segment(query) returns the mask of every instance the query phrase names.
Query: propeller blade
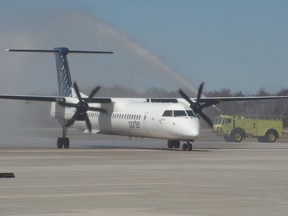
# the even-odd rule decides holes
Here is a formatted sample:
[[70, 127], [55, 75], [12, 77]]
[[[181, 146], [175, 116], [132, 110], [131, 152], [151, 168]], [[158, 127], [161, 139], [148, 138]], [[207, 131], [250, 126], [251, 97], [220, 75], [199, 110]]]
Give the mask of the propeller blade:
[[197, 103], [198, 103], [201, 97], [203, 89], [204, 83], [205, 82], [202, 82], [199, 87], [198, 89], [197, 98]]
[[79, 89], [77, 84], [75, 80], [73, 87], [74, 86], [75, 91], [79, 101], [82, 101], [82, 97], [81, 97]]
[[202, 112], [197, 113], [202, 117], [205, 122], [211, 127], [213, 127], [213, 123], [207, 115]]
[[182, 89], [179, 89], [179, 94], [192, 106], [194, 103], [186, 94]]
[[90, 101], [96, 94], [100, 89], [100, 86], [99, 86], [95, 88], [94, 88], [90, 94], [88, 98], [88, 102], [87, 100], [88, 104]]
[[86, 112], [85, 115], [85, 119], [87, 127], [90, 133], [92, 130], [92, 128], [91, 123], [87, 114]]
[[63, 101], [61, 102], [62, 101], [57, 102], [62, 106], [67, 107], [72, 107], [76, 108], [76, 112], [74, 114], [71, 119], [68, 120], [65, 124], [66, 127], [68, 127], [72, 125], [76, 121], [78, 116], [81, 115], [81, 118], [83, 114], [85, 119], [86, 125], [87, 127], [90, 132], [92, 131], [92, 126], [88, 116], [87, 114], [87, 110], [100, 112], [107, 113], [107, 110], [106, 110], [102, 108], [93, 107], [89, 107], [89, 104], [88, 104], [91, 100], [96, 94], [99, 91], [100, 87], [100, 86], [97, 87], [93, 89], [88, 98], [82, 99], [80, 91], [76, 81], [73, 84], [74, 89], [76, 94], [79, 101], [77, 104], [71, 103], [67, 103]]
[[79, 114], [77, 111], [76, 111], [72, 117], [72, 118], [67, 121], [66, 123], [66, 127], [68, 127], [72, 125], [72, 123], [73, 125], [76, 120]]
[[187, 96], [185, 92], [180, 89], [179, 90], [180, 95], [190, 104], [190, 108], [204, 120], [210, 127], [213, 127], [213, 123], [207, 115], [202, 112], [202, 109], [205, 108], [206, 108], [215, 104], [219, 102], [215, 101], [208, 102], [202, 105], [200, 102], [204, 85], [204, 82], [202, 82], [199, 87], [198, 90], [196, 102], [194, 102]]

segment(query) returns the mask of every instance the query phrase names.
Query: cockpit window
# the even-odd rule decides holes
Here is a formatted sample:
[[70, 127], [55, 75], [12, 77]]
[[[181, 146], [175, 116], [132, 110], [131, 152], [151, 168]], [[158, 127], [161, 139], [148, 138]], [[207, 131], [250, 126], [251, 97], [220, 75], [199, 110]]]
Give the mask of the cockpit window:
[[168, 110], [164, 111], [164, 112], [162, 116], [165, 117], [172, 117], [173, 115], [173, 114], [172, 110]]
[[176, 117], [180, 117], [187, 116], [187, 115], [185, 111], [186, 110], [175, 110], [174, 113], [175, 118]]
[[195, 113], [191, 110], [186, 110], [187, 113], [189, 117], [196, 117]]
[[162, 116], [165, 117], [187, 117], [187, 115], [190, 117], [196, 117], [195, 113], [191, 110], [165, 110]]

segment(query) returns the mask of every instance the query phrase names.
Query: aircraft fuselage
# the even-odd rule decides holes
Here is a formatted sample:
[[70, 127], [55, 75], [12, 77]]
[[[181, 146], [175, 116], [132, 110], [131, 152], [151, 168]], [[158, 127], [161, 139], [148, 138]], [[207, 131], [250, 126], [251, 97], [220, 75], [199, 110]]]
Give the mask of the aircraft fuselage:
[[[119, 98], [113, 99], [113, 103], [107, 104], [89, 104], [90, 107], [100, 107], [106, 109], [107, 113], [88, 111], [87, 114], [90, 120], [92, 127], [92, 133], [98, 133], [112, 135], [121, 135], [131, 137], [142, 137], [184, 141], [192, 141], [198, 138], [200, 131], [200, 124], [199, 119], [191, 110], [187, 105], [179, 103], [152, 103], [142, 99], [130, 99]], [[51, 109], [51, 116], [63, 121], [69, 119], [75, 113], [75, 108], [65, 108], [53, 102]], [[79, 117], [72, 126], [82, 131], [88, 130], [84, 120]]]

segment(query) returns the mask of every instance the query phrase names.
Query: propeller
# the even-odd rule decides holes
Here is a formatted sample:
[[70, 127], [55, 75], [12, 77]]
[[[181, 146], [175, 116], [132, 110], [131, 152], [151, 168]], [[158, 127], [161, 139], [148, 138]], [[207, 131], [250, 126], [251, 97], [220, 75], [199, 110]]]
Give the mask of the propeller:
[[91, 92], [87, 99], [83, 99], [81, 96], [78, 86], [76, 82], [74, 82], [73, 85], [75, 92], [79, 101], [77, 104], [73, 103], [59, 102], [60, 105], [67, 107], [72, 107], [76, 108], [76, 112], [74, 114], [65, 124], [66, 127], [72, 126], [79, 116], [83, 116], [85, 120], [89, 132], [91, 132], [92, 128], [91, 123], [87, 114], [87, 112], [88, 110], [93, 111], [95, 111], [107, 113], [107, 112], [105, 109], [93, 107], [89, 107], [89, 103], [94, 96], [96, 95], [100, 88], [99, 86], [94, 88]]
[[205, 82], [202, 82], [199, 87], [198, 90], [196, 101], [197, 102], [193, 102], [187, 95], [183, 90], [179, 89], [179, 92], [182, 97], [190, 104], [190, 108], [197, 114], [201, 117], [202, 117], [205, 122], [211, 127], [213, 126], [213, 124], [209, 117], [205, 114], [202, 112], [202, 108], [203, 109], [213, 105], [218, 102], [213, 101], [202, 104], [200, 102], [203, 89], [204, 83]]

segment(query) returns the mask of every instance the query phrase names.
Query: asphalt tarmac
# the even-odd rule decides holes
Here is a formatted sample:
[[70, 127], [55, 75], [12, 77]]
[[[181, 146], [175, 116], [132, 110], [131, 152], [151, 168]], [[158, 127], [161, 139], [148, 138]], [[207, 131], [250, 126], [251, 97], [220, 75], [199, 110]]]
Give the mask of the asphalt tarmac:
[[70, 132], [71, 149], [56, 149], [56, 138], [62, 132], [54, 129], [34, 129], [29, 132], [25, 131], [2, 131], [0, 142], [0, 172], [11, 172], [15, 174], [15, 178], [0, 178], [0, 215], [42, 215], [46, 216], [85, 215], [129, 215], [151, 216], [162, 215], [203, 215], [207, 216], [256, 215], [269, 216], [274, 215], [283, 216], [288, 214], [288, 144], [283, 140], [276, 143], [261, 144], [252, 139], [239, 144], [225, 143], [219, 138], [207, 133], [194, 143], [192, 153], [178, 150], [167, 150], [165, 141], [142, 139], [131, 139], [124, 137], [96, 136], [84, 136], [76, 132]]

